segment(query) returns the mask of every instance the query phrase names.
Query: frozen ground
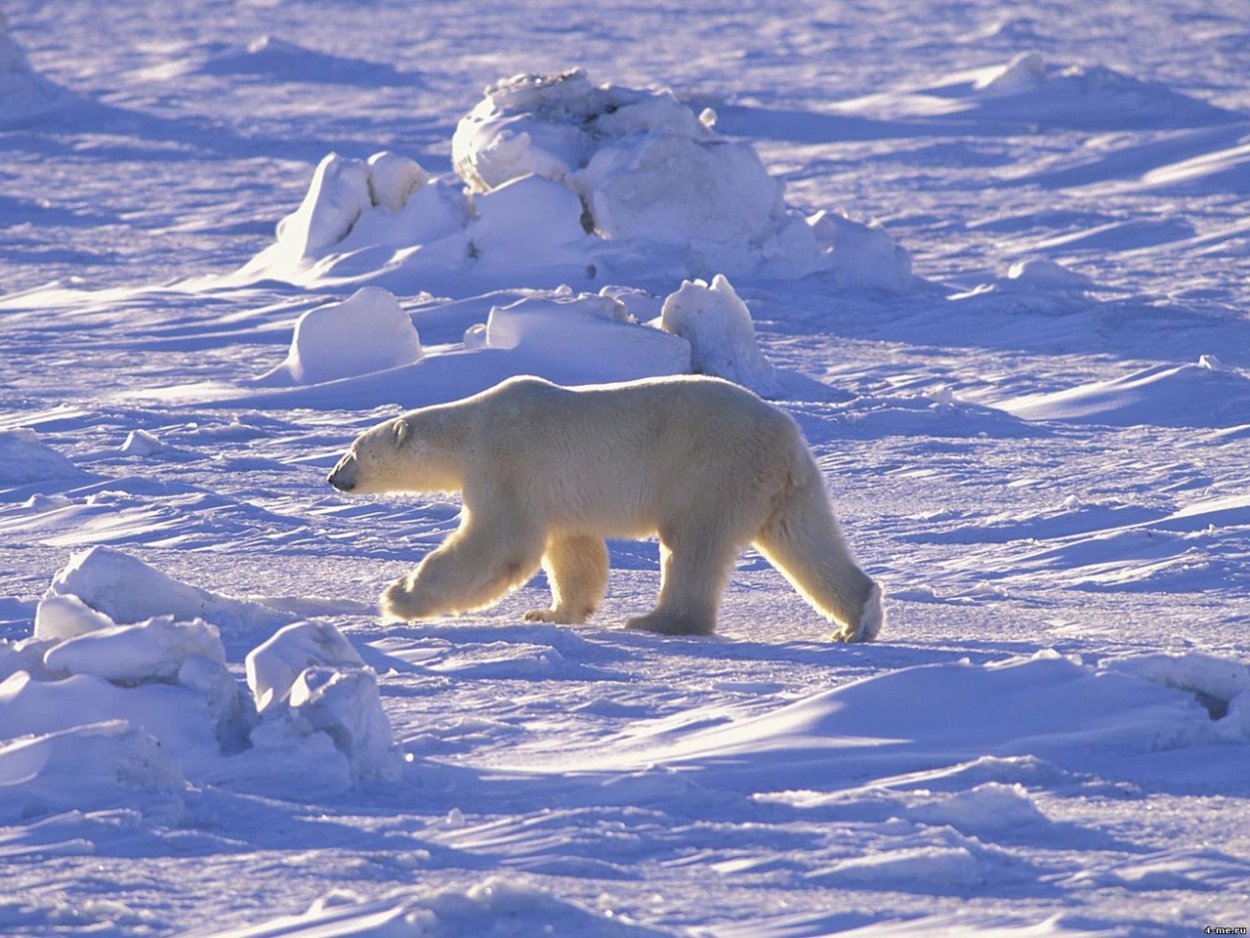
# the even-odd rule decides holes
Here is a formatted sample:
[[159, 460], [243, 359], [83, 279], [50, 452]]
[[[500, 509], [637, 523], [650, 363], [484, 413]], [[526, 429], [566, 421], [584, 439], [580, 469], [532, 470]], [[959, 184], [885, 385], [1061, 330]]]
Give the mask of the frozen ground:
[[[941, 935], [1185, 935], [1250, 924], [1250, 642], [1250, 28], [1240, 7], [1206, 2], [1001, 4], [524, 4], [256, 2], [123, 4], [6, 0], [0, 47], [0, 574], [0, 932], [9, 935]], [[575, 383], [671, 372], [693, 364], [756, 386], [796, 416], [818, 455], [852, 544], [887, 586], [890, 621], [877, 644], [845, 647], [760, 558], [742, 556], [714, 638], [677, 640], [624, 632], [620, 623], [650, 603], [658, 577], [654, 543], [615, 543], [608, 599], [589, 627], [522, 624], [546, 587], [538, 580], [483, 615], [404, 626], [377, 619], [376, 593], [457, 524], [454, 499], [341, 499], [323, 479], [352, 434], [403, 407], [459, 396], [524, 370]], [[518, 73], [559, 74], [583, 67], [564, 82], [485, 87]]]

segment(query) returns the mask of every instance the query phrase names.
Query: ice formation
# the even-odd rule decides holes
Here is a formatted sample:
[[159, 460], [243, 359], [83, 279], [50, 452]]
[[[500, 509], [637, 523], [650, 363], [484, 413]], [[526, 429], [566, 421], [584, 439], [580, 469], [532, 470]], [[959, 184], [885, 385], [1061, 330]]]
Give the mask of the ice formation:
[[[115, 553], [76, 558], [58, 577], [57, 589], [39, 603], [33, 637], [0, 645], [0, 817], [101, 805], [133, 793], [161, 792], [178, 800], [187, 783], [209, 781], [250, 790], [290, 790], [290, 772], [303, 773], [317, 790], [340, 789], [396, 770], [389, 723], [380, 707], [376, 676], [333, 625], [302, 622], [281, 630], [246, 657], [249, 694], [230, 672], [218, 627], [188, 614], [187, 598], [213, 595], [174, 581], [134, 559]], [[120, 626], [65, 588], [81, 588], [98, 602], [104, 593], [95, 588], [119, 572], [136, 596], [129, 605], [108, 604], [123, 618], [140, 606], [179, 611]], [[220, 608], [225, 600], [215, 596], [206, 609]]]
[[511, 76], [487, 88], [483, 100], [459, 121], [451, 145], [456, 178], [433, 177], [412, 160], [388, 152], [365, 160], [330, 154], [318, 165], [302, 205], [278, 225], [277, 243], [256, 257], [241, 273], [304, 282], [323, 280], [451, 287], [459, 282], [448, 272], [472, 268], [494, 276], [523, 277], [530, 286], [600, 282], [606, 279], [711, 277], [718, 272], [792, 278], [828, 270], [847, 286], [901, 289], [910, 283], [910, 258], [879, 225], [863, 225], [844, 216], [825, 222], [823, 212], [808, 220], [785, 203], [783, 182], [770, 176], [752, 145], [717, 134], [710, 110], [697, 115], [670, 91], [593, 84], [583, 70], [560, 74]]
[[691, 371], [691, 347], [685, 339], [632, 322], [625, 305], [611, 297], [577, 293], [566, 290], [526, 297], [508, 305], [492, 307], [481, 340], [485, 349], [508, 350], [536, 364], [547, 361], [562, 362], [565, 373], [559, 378], [563, 383], [598, 382], [685, 373]]
[[691, 363], [694, 372], [725, 378], [743, 385], [766, 397], [779, 392], [775, 370], [758, 348], [754, 327], [749, 310], [723, 275], [717, 274], [710, 285], [701, 280], [687, 281], [664, 301], [661, 316], [661, 328], [687, 340], [691, 347]]
[[71, 594], [118, 624], [132, 624], [156, 616], [171, 615], [180, 621], [201, 618], [218, 621], [278, 624], [289, 620], [264, 606], [217, 595], [203, 589], [176, 581], [133, 556], [111, 547], [95, 546], [73, 555], [67, 565], [56, 573], [44, 599], [45, 604], [53, 597]]
[[[247, 679], [262, 721], [251, 734], [251, 741], [261, 750], [289, 751], [302, 748], [300, 743], [319, 733], [328, 737], [343, 760], [342, 765], [353, 780], [389, 775], [397, 769], [391, 749], [391, 729], [380, 703], [376, 675], [335, 627], [327, 623], [298, 622], [286, 627], [248, 654], [246, 662]], [[324, 745], [314, 738], [312, 759], [317, 760]]]
[[312, 384], [384, 370], [418, 362], [424, 355], [417, 331], [393, 294], [381, 287], [370, 286], [359, 289], [346, 300], [321, 306], [304, 313], [296, 323], [288, 356], [283, 363], [259, 379], [261, 384]]

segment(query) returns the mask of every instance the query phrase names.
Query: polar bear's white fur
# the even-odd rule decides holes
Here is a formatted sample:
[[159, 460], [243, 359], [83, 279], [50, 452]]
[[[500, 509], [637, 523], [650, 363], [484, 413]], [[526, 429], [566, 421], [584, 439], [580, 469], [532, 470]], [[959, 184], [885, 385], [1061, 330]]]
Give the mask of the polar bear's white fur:
[[641, 538], [659, 534], [663, 575], [656, 608], [628, 622], [628, 627], [670, 634], [710, 634], [738, 552], [752, 543], [819, 612], [837, 624], [834, 639], [863, 642], [874, 638], [884, 622], [881, 588], [857, 567], [827, 501], [821, 474], [793, 419], [743, 388], [713, 377], [682, 376], [567, 389], [534, 377], [517, 377], [461, 401], [414, 410], [362, 432], [328, 477], [335, 489], [359, 494], [405, 491], [463, 493], [463, 511], [457, 532], [381, 595], [382, 612], [397, 619], [414, 620], [484, 607], [530, 579], [542, 564], [552, 586], [553, 606], [526, 614], [529, 621], [583, 622], [592, 614], [605, 591], [609, 569], [605, 537]]

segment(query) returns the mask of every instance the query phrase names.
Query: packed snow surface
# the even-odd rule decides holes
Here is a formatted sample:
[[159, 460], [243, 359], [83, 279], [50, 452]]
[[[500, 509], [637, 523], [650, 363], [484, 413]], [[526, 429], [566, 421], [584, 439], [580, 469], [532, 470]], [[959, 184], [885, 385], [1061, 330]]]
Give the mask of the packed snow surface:
[[[1190, 935], [1245, 927], [1250, 901], [1250, 669], [1250, 319], [1250, 49], [1243, 10], [1193, 0], [929, 4], [473, 4], [247, 2], [117, 4], [8, 0], [0, 26], [0, 330], [0, 843], [2, 935], [445, 936]], [[457, 399], [521, 373], [577, 384], [688, 372], [716, 373], [752, 388], [792, 415], [812, 445], [849, 543], [886, 590], [889, 626], [867, 646], [827, 644], [828, 625], [751, 549], [738, 559], [713, 637], [664, 639], [620, 627], [654, 602], [663, 559], [655, 541], [612, 542], [609, 594], [585, 627], [525, 623], [549, 591], [542, 575], [486, 612], [414, 625], [379, 620], [377, 593], [457, 528], [459, 500], [442, 494], [346, 499], [324, 478], [356, 433], [404, 409]]]

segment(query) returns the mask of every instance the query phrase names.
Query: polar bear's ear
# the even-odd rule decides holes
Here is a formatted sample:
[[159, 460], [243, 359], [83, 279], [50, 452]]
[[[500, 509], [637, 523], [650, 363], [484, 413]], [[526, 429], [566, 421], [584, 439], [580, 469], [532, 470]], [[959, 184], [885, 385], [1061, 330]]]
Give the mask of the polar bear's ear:
[[411, 431], [410, 424], [405, 420], [401, 418], [396, 420], [393, 426], [393, 430], [395, 437], [395, 442], [396, 446], [401, 446], [409, 436]]

